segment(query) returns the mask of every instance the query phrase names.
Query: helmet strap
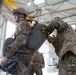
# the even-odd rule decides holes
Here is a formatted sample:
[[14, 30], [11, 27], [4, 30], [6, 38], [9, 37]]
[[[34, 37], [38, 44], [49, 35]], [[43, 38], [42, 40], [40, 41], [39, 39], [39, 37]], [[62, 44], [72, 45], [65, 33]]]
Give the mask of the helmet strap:
[[19, 14], [17, 20], [16, 22], [19, 22]]

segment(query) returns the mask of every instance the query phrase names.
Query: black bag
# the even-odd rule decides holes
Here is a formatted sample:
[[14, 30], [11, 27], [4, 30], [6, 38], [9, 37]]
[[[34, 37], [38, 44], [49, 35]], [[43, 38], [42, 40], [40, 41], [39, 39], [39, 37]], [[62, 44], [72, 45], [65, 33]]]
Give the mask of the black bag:
[[3, 48], [2, 53], [3, 51], [3, 56], [7, 55], [6, 54], [8, 45], [9, 45], [14, 42], [14, 38], [13, 40], [11, 36], [10, 38], [8, 38], [4, 41], [3, 46]]
[[12, 73], [16, 72], [17, 68], [18, 70], [19, 64], [19, 60], [17, 56], [15, 56], [17, 55], [13, 56], [9, 59], [8, 60], [7, 62], [2, 69], [3, 69], [4, 72], [8, 72], [10, 74], [14, 74]]
[[42, 32], [42, 29], [46, 27], [44, 24], [38, 24], [38, 23], [33, 27], [28, 39], [27, 44], [27, 48], [34, 51], [39, 49], [42, 44], [43, 44], [46, 39], [46, 34]]

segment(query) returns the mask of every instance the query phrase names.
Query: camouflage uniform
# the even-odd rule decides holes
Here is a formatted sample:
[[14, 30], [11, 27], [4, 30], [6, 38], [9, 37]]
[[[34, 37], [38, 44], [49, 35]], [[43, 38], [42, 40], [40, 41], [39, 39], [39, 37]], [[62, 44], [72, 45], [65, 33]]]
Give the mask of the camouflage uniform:
[[15, 40], [12, 44], [8, 46], [8, 50], [7, 51], [6, 56], [9, 58], [16, 54], [17, 52], [19, 54], [20, 64], [19, 68], [18, 69], [14, 75], [20, 75], [18, 74], [22, 75], [22, 71], [23, 73], [26, 68], [26, 65], [27, 67], [30, 62], [32, 55], [32, 51], [28, 49], [26, 49], [26, 46], [25, 46], [27, 42], [29, 35], [31, 31], [31, 28], [29, 24], [27, 24], [29, 23], [24, 20], [20, 22], [17, 27], [16, 32], [16, 36]]
[[[72, 27], [63, 21], [58, 17], [56, 17], [52, 22], [51, 20], [51, 24], [46, 28], [50, 34], [54, 29], [57, 29], [57, 33], [58, 31], [56, 39], [52, 44], [54, 45], [56, 54], [58, 55], [59, 59], [59, 75], [76, 75], [76, 34]], [[50, 39], [49, 40], [48, 38], [49, 42], [51, 42]]]
[[30, 64], [30, 75], [34, 75], [32, 74], [36, 73], [36, 75], [43, 75], [42, 70], [42, 69], [45, 64], [43, 54], [38, 52], [38, 51], [34, 53], [32, 57], [32, 60]]

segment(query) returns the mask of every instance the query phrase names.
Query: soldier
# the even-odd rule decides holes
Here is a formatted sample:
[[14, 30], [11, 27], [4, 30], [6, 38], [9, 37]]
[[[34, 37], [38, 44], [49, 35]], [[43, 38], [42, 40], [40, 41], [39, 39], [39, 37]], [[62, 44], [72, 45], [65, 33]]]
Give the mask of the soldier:
[[42, 70], [45, 66], [44, 57], [42, 53], [39, 53], [38, 51], [34, 53], [32, 57], [32, 60], [30, 64], [30, 75], [34, 75], [32, 74], [36, 73], [36, 75], [43, 75]]
[[7, 61], [7, 60], [16, 54], [20, 55], [19, 56], [20, 62], [19, 64], [21, 65], [17, 68], [19, 69], [12, 75], [22, 75], [22, 74], [30, 62], [32, 55], [33, 52], [31, 50], [27, 49], [26, 50], [26, 45], [29, 35], [31, 31], [31, 27], [30, 24], [24, 19], [28, 16], [27, 15], [26, 11], [22, 8], [17, 8], [19, 9], [14, 9], [13, 12], [14, 17], [17, 23], [18, 23], [17, 26], [15, 34], [15, 41], [8, 46], [7, 52], [4, 58], [1, 63], [2, 68], [4, 65]]
[[51, 36], [48, 36], [48, 41], [54, 45], [56, 54], [58, 55], [59, 59], [59, 75], [76, 75], [76, 33], [74, 29], [69, 25], [65, 22], [63, 21], [58, 17], [55, 18], [55, 19], [51, 21], [51, 25], [50, 23], [49, 26], [45, 29], [50, 33], [55, 29], [57, 29], [57, 36], [56, 38], [53, 34], [52, 38]]

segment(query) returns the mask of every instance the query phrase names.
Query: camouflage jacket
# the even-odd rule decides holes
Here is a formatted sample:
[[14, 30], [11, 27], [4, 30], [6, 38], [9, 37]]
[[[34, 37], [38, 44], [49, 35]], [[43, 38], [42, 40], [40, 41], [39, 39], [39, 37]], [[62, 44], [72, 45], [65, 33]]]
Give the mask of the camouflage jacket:
[[27, 41], [28, 38], [31, 31], [31, 28], [29, 24], [28, 25], [28, 21], [27, 23], [24, 19], [23, 21], [19, 22], [16, 29], [16, 34], [15, 32], [16, 36], [15, 40], [10, 46], [9, 44], [8, 49], [6, 55], [8, 58], [14, 55], [15, 53], [19, 52], [19, 48], [20, 48], [24, 45], [26, 45]]
[[51, 43], [54, 45], [56, 54], [58, 55], [58, 56], [60, 60], [64, 54], [68, 51], [69, 51], [73, 52], [76, 56], [76, 33], [74, 29], [69, 25], [63, 21], [58, 17], [56, 17], [52, 22], [51, 20], [51, 24], [47, 27], [47, 29], [50, 33], [55, 29], [57, 29], [57, 36], [55, 42]]

